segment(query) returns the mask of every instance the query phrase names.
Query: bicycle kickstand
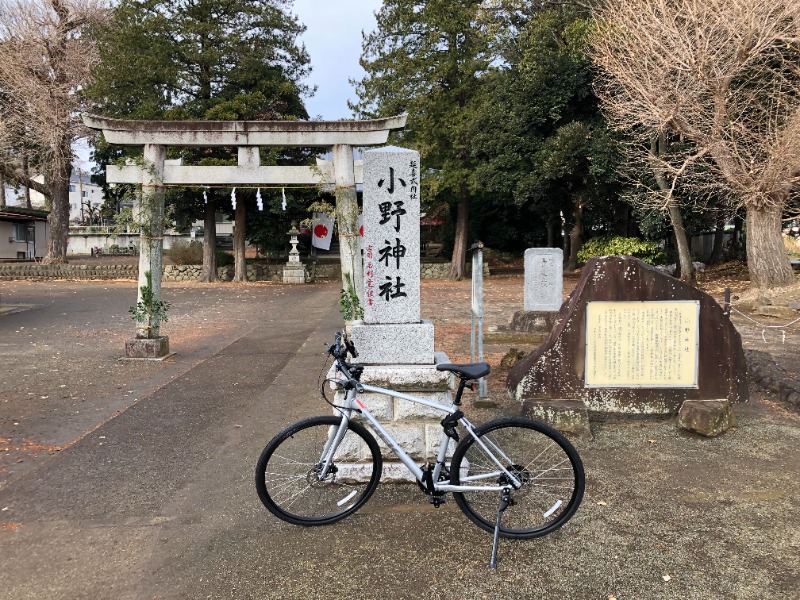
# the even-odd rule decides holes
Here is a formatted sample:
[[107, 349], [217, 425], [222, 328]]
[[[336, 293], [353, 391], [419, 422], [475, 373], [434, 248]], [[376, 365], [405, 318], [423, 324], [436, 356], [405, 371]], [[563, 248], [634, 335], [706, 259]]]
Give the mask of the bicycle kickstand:
[[497, 556], [499, 541], [499, 533], [501, 522], [502, 514], [511, 503], [510, 492], [510, 488], [504, 488], [499, 505], [494, 533], [492, 551], [489, 566], [490, 569], [497, 569]]

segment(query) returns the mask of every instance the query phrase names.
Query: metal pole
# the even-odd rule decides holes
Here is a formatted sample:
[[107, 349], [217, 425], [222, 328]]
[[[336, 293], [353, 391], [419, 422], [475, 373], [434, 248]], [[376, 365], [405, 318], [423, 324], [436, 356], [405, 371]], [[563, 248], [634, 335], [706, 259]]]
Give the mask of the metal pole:
[[[475, 363], [475, 324], [477, 320], [477, 360], [483, 362], [483, 250], [484, 244], [479, 241], [469, 248], [473, 252], [472, 259], [472, 315], [471, 338], [471, 360]], [[483, 399], [488, 397], [487, 381], [481, 377], [478, 381], [479, 398]]]

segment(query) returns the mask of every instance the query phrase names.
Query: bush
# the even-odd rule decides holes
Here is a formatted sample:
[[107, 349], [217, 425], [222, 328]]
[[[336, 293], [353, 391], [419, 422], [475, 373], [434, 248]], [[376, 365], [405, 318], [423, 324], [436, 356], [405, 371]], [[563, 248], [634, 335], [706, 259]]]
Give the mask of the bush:
[[216, 253], [216, 259], [217, 267], [224, 267], [233, 265], [235, 261], [234, 256], [226, 251], [218, 250]]
[[[176, 241], [169, 250], [169, 255], [175, 265], [199, 265], [203, 264], [203, 246], [202, 242], [196, 240], [191, 242], [181, 241]], [[223, 250], [217, 250], [216, 255], [216, 259], [217, 267], [223, 267], [233, 265], [235, 261], [233, 255]]]
[[653, 265], [666, 263], [666, 253], [656, 242], [643, 240], [636, 238], [601, 236], [587, 241], [578, 253], [578, 258], [581, 263], [586, 263], [589, 258], [598, 256], [619, 255], [632, 256], [646, 263]]
[[203, 246], [201, 241], [175, 241], [169, 251], [169, 255], [174, 264], [179, 265], [198, 265], [203, 263]]

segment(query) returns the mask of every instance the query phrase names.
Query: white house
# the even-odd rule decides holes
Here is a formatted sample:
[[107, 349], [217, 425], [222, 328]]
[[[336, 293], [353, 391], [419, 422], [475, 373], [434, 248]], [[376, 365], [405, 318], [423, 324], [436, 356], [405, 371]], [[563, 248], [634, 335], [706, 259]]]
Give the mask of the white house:
[[[99, 210], [104, 202], [104, 195], [101, 187], [91, 182], [89, 175], [81, 172], [73, 172], [70, 178], [69, 193], [70, 213], [69, 222], [75, 224], [90, 224], [90, 218], [99, 214]], [[31, 190], [31, 206], [36, 207], [44, 207], [44, 196], [34, 190]], [[36, 176], [35, 181], [43, 181], [42, 176]]]

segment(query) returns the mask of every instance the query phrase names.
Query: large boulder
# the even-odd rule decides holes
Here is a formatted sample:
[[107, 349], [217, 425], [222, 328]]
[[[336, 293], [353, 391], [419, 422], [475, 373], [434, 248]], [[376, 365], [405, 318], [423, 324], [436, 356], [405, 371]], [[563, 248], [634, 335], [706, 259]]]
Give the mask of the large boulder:
[[[712, 400], [725, 399], [732, 403], [748, 400], [748, 387], [746, 365], [740, 336], [723, 310], [712, 297], [631, 257], [612, 256], [591, 259], [586, 266], [575, 289], [562, 306], [548, 339], [511, 369], [507, 381], [509, 393], [521, 401], [548, 400], [582, 400], [591, 412], [675, 414], [685, 400]], [[693, 300], [699, 303], [699, 334], [697, 387], [587, 387], [585, 383], [586, 348], [586, 321], [587, 303], [595, 301], [668, 301]]]

